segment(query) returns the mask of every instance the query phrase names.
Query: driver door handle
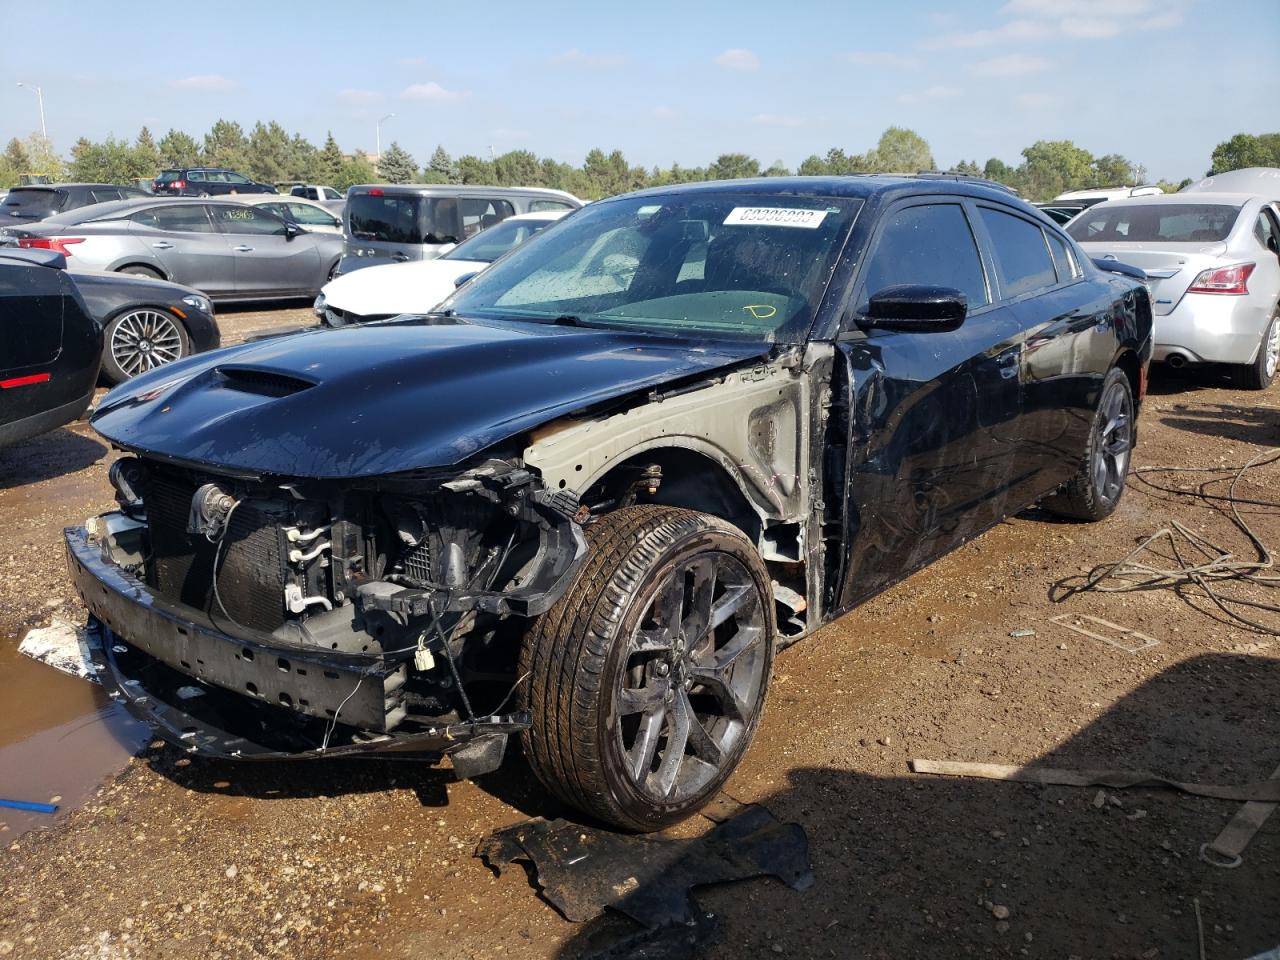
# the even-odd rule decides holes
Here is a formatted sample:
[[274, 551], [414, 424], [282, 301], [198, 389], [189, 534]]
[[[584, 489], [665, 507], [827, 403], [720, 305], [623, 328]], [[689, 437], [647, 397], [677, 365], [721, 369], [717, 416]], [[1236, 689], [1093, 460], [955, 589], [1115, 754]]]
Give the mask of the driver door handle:
[[172, 243], [165, 241], [159, 241], [151, 244], [154, 249], [165, 250], [172, 249], [174, 245]]
[[244, 244], [241, 244], [234, 247], [233, 250], [237, 252], [250, 252], [254, 250], [253, 246], [249, 246]]

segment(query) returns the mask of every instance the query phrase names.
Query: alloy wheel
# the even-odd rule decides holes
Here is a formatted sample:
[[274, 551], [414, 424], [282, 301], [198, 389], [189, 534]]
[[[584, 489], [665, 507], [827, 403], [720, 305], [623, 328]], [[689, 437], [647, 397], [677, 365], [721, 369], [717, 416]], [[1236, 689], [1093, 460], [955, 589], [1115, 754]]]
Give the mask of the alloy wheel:
[[1122, 382], [1117, 381], [1111, 383], [1102, 399], [1098, 421], [1098, 440], [1093, 468], [1095, 491], [1108, 504], [1114, 503], [1122, 491], [1132, 448], [1133, 429], [1131, 404], [1128, 392]]
[[132, 377], [181, 358], [183, 354], [182, 338], [175, 322], [165, 313], [151, 309], [138, 309], [121, 316], [113, 326], [109, 347], [113, 360], [127, 376]]
[[643, 795], [665, 803], [678, 803], [698, 793], [719, 773], [738, 740], [746, 734], [759, 707], [766, 678], [768, 628], [758, 589], [749, 571], [737, 558], [724, 553], [701, 553], [686, 560], [659, 583], [629, 643], [615, 698], [617, 721], [615, 731], [629, 776]]

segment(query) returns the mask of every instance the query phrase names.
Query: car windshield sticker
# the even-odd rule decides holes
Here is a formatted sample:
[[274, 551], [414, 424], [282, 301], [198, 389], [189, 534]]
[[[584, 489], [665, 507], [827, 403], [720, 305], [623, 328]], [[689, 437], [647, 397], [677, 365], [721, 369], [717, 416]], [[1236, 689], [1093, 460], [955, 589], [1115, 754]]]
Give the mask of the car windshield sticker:
[[824, 210], [781, 208], [735, 207], [723, 221], [724, 225], [755, 225], [815, 229], [819, 227], [828, 211]]

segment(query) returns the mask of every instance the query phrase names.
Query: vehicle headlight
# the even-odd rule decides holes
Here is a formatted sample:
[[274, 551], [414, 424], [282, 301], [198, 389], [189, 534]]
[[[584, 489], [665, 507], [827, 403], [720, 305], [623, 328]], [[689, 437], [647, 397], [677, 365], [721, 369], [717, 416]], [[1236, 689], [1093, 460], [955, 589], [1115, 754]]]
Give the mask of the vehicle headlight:
[[319, 293], [316, 297], [313, 303], [313, 313], [319, 318], [323, 319], [325, 314], [326, 299], [323, 293]]
[[212, 305], [210, 300], [204, 296], [196, 295], [189, 295], [182, 298], [182, 302], [194, 309], [208, 314], [212, 314]]

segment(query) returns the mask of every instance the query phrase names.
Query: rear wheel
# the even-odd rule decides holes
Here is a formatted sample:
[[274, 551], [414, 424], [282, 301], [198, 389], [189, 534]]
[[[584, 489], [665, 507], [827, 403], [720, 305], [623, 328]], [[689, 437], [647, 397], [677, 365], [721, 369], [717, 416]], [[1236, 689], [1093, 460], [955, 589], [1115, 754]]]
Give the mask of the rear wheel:
[[1280, 365], [1280, 306], [1273, 314], [1263, 334], [1257, 355], [1253, 363], [1238, 367], [1237, 380], [1240, 386], [1246, 389], [1259, 390], [1268, 388], [1276, 377], [1277, 369]]
[[529, 631], [520, 657], [524, 705], [532, 714], [532, 726], [524, 735], [525, 754], [541, 782], [563, 801], [619, 827], [644, 831], [659, 829], [692, 814], [715, 795], [745, 753], [761, 716], [772, 664], [775, 634], [769, 577], [755, 548], [734, 526], [712, 516], [669, 507], [639, 506], [615, 511], [587, 528], [592, 549], [574, 586]]
[[190, 355], [190, 343], [183, 324], [166, 310], [153, 307], [143, 307], [126, 310], [111, 320], [105, 328], [102, 373], [112, 384], [119, 384], [137, 375]]
[[127, 275], [147, 277], [155, 279], [163, 279], [158, 270], [142, 265], [130, 265], [115, 271]]
[[1130, 383], [1123, 371], [1113, 368], [1104, 381], [1083, 459], [1075, 476], [1057, 493], [1045, 500], [1042, 505], [1046, 510], [1067, 518], [1085, 521], [1098, 521], [1114, 512], [1122, 496], [1135, 436], [1134, 407]]

